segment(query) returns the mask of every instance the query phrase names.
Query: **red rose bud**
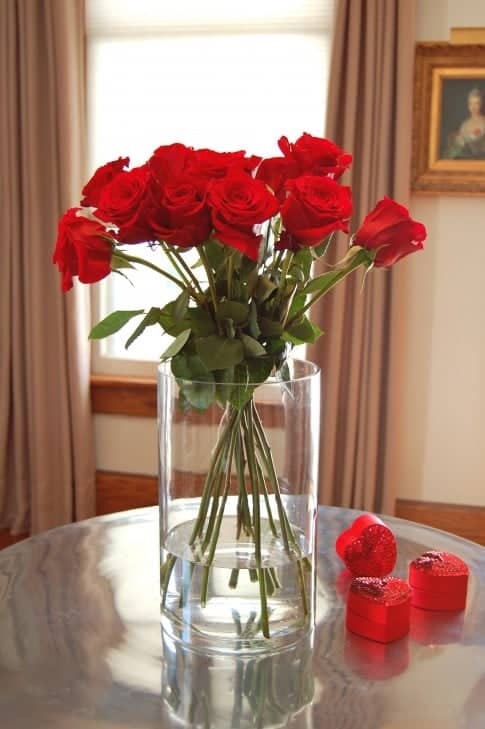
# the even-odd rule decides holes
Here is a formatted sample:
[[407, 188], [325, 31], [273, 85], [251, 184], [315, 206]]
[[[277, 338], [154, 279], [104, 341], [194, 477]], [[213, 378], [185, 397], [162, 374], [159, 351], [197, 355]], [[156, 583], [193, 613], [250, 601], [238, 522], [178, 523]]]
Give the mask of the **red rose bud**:
[[459, 611], [465, 609], [466, 603], [469, 570], [465, 562], [455, 555], [444, 552], [428, 551], [410, 563], [409, 571], [409, 580], [412, 590], [412, 603], [415, 607], [432, 610], [449, 611]]
[[129, 157], [121, 158], [110, 162], [98, 168], [89, 181], [84, 187], [82, 191], [83, 198], [80, 204], [86, 207], [98, 207], [101, 194], [105, 186], [110, 183], [112, 179], [120, 173], [129, 163]]
[[331, 232], [341, 230], [348, 233], [348, 223], [352, 210], [352, 206], [350, 188], [342, 186], [328, 178], [307, 175], [298, 178], [288, 183], [289, 194], [281, 206], [281, 215], [285, 230], [275, 248], [297, 250], [302, 247], [319, 245]]
[[423, 249], [423, 242], [426, 238], [427, 234], [425, 226], [411, 218], [407, 209], [388, 197], [384, 197], [376, 206], [373, 211], [366, 216], [354, 238], [353, 243], [369, 250], [377, 252], [374, 262], [374, 267], [390, 267], [407, 255], [416, 251]]
[[254, 226], [267, 220], [277, 213], [279, 208], [278, 203], [275, 197], [262, 182], [241, 171], [233, 171], [227, 176], [215, 181], [209, 188], [208, 197], [209, 204], [212, 209], [212, 219], [216, 238], [225, 244], [239, 250], [252, 260], [258, 261], [261, 236], [256, 234]]
[[106, 277], [111, 271], [110, 264], [113, 246], [106, 238], [107, 234], [105, 228], [97, 221], [78, 215], [80, 208], [70, 208], [59, 221], [57, 239], [53, 259], [62, 274], [62, 291], [69, 291], [73, 285], [73, 276], [78, 276], [81, 283], [94, 283]]
[[355, 576], [382, 577], [389, 574], [394, 568], [397, 556], [396, 540], [391, 530], [376, 516], [372, 514], [363, 514], [354, 520], [350, 528], [340, 534], [335, 545], [337, 553], [351, 573]]
[[346, 619], [346, 625], [349, 630], [362, 636], [383, 643], [392, 642], [405, 636], [409, 631], [410, 624], [411, 592], [409, 585], [403, 580], [395, 577], [375, 578], [360, 577], [353, 580], [348, 593]]

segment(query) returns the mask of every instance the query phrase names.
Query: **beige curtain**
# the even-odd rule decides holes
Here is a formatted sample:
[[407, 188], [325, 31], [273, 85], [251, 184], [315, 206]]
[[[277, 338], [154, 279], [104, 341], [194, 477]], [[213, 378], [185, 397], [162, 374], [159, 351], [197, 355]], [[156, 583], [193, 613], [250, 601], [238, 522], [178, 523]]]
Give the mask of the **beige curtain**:
[[88, 302], [86, 289], [61, 295], [58, 273], [51, 262], [58, 217], [64, 209], [76, 203], [83, 177], [84, 151], [85, 95], [84, 0], [3, 0], [0, 4], [0, 177], [2, 208], [0, 219], [0, 307], [2, 319], [0, 334], [0, 528], [9, 527], [13, 533], [42, 530], [93, 514], [95, 501], [93, 451], [89, 402]]
[[[319, 492], [320, 502], [391, 513], [394, 508], [393, 486], [399, 462], [399, 438], [396, 414], [401, 396], [402, 318], [405, 314], [406, 260], [394, 270], [373, 272], [361, 294], [361, 276], [354, 276], [314, 308], [313, 319], [327, 332], [309, 352], [309, 357], [321, 365], [323, 372], [323, 394]], [[329, 90], [326, 135], [355, 156], [351, 172], [343, 181], [352, 184], [354, 203], [353, 230], [385, 193], [406, 205], [409, 199], [409, 183], [414, 46], [414, 0], [339, 0], [335, 28]], [[337, 257], [343, 256], [348, 241], [342, 237], [337, 244]]]

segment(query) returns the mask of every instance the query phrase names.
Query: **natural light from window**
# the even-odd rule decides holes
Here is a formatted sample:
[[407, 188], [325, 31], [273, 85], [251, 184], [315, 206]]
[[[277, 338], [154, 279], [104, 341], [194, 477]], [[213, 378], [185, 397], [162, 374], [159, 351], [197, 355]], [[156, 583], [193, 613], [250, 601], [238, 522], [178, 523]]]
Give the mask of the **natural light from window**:
[[[133, 166], [144, 162], [156, 147], [178, 141], [196, 147], [209, 147], [220, 151], [241, 149], [264, 156], [278, 155], [277, 140], [283, 133], [292, 141], [304, 131], [321, 136], [324, 129], [332, 2], [273, 0], [265, 2], [250, 0], [237, 6], [224, 0], [186, 1], [168, 3], [151, 0], [87, 0], [88, 20], [88, 84], [89, 174], [106, 161], [128, 155]], [[97, 287], [94, 316], [95, 322], [113, 310], [160, 306], [174, 297], [174, 291], [154, 273], [131, 274], [134, 286], [120, 276], [112, 276]], [[143, 336], [127, 351], [124, 344], [129, 334], [128, 330], [100, 343], [96, 361], [97, 371], [116, 371], [116, 362], [122, 360], [157, 360], [163, 348], [161, 337]], [[137, 246], [137, 255], [155, 255], [146, 246]]]

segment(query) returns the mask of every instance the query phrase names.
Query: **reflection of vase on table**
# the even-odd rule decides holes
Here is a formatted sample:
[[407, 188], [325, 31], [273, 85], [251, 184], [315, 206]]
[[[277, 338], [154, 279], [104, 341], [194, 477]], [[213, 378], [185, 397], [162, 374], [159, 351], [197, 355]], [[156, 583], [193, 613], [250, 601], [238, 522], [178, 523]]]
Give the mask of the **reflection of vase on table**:
[[[314, 687], [312, 664], [312, 648], [311, 635], [291, 648], [261, 657], [247, 656], [227, 656], [205, 655], [186, 650], [178, 641], [173, 641], [162, 630], [163, 648], [162, 685], [163, 713], [182, 726], [206, 729], [249, 729], [255, 727], [284, 727], [294, 715], [303, 711], [312, 702]], [[312, 726], [310, 714], [307, 725]]]

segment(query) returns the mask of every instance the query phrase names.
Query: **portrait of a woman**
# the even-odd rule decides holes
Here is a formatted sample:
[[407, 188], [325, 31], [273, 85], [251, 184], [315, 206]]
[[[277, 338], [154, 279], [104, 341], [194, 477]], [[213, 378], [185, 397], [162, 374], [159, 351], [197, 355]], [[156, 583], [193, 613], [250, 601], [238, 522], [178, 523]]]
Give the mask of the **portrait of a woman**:
[[446, 152], [445, 156], [450, 159], [485, 159], [485, 115], [483, 112], [483, 92], [478, 88], [473, 88], [468, 94], [467, 101], [469, 116], [463, 121], [458, 129], [448, 135]]

